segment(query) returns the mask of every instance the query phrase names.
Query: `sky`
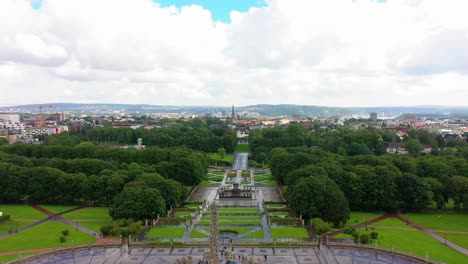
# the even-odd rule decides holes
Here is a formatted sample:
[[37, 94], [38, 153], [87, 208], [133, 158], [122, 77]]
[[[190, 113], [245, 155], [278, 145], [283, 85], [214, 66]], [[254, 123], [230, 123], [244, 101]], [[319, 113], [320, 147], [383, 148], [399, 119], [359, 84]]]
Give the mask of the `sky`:
[[468, 106], [468, 0], [264, 0], [0, 0], [0, 106], [36, 103], [70, 102], [77, 103], [108, 103], [182, 105], [212, 105], [297, 104], [335, 106], [395, 106], [428, 105]]

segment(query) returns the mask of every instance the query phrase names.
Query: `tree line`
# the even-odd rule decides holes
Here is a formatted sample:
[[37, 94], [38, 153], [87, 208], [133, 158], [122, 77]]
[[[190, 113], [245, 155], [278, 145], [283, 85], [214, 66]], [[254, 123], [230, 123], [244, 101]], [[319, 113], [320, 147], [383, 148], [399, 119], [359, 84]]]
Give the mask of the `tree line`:
[[158, 127], [151, 129], [146, 129], [142, 127], [138, 129], [105, 127], [103, 128], [87, 127], [76, 132], [70, 132], [71, 138], [67, 135], [51, 136], [45, 137], [45, 142], [49, 145], [74, 146], [84, 141], [99, 143], [114, 143], [135, 145], [138, 138], [142, 139], [144, 145], [149, 146], [166, 148], [184, 146], [191, 149], [202, 151], [208, 153], [215, 153], [220, 148], [224, 148], [228, 152], [234, 152], [237, 144], [237, 137], [235, 131], [226, 127], [221, 124], [214, 124], [212, 125], [204, 119], [195, 118], [187, 122], [170, 124], [168, 127]]
[[[111, 215], [120, 218], [145, 219], [143, 218], [133, 218], [136, 214], [140, 217], [147, 216], [151, 213], [164, 214], [167, 208], [181, 205], [187, 197], [187, 189], [184, 185], [196, 185], [206, 173], [207, 165], [206, 157], [203, 153], [185, 148], [170, 148], [166, 149], [154, 148], [136, 151], [128, 149], [114, 149], [98, 147], [86, 142], [73, 147], [26, 145], [17, 144], [0, 147], [0, 202], [18, 202], [26, 199], [34, 203], [67, 204], [90, 202], [107, 205], [120, 206], [119, 197], [133, 197], [135, 203], [145, 197], [147, 201], [153, 201], [151, 205], [147, 203], [145, 210], [135, 213], [130, 210], [113, 210]], [[110, 150], [114, 150], [122, 155], [116, 155]], [[128, 163], [121, 161], [133, 161]]]
[[348, 126], [332, 128], [322, 128], [318, 126], [307, 127], [302, 125], [290, 125], [292, 126], [258, 130], [253, 130], [249, 135], [249, 141], [252, 158], [258, 163], [267, 162], [270, 158], [269, 154], [275, 147], [313, 147], [344, 156], [367, 155], [374, 155], [378, 156], [386, 154], [386, 146], [391, 143], [402, 143], [413, 156], [419, 156], [423, 146], [426, 145], [432, 148], [430, 155], [437, 156], [453, 156], [468, 159], [468, 144], [466, 140], [454, 138], [445, 138], [441, 135], [437, 135], [421, 129], [407, 128], [402, 128], [408, 132], [402, 138], [397, 134], [395, 129], [375, 129], [371, 128], [355, 129]]

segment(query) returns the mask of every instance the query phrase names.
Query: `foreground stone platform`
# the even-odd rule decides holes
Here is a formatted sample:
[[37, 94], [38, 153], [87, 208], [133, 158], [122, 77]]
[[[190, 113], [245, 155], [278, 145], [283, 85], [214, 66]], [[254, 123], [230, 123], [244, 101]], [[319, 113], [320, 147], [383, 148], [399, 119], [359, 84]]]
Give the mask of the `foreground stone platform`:
[[[228, 263], [233, 264], [242, 262], [239, 257], [252, 257], [260, 263], [282, 264], [286, 263], [295, 264], [320, 264], [324, 263], [333, 264], [338, 263], [342, 264], [361, 263], [386, 264], [391, 263], [405, 264], [416, 263], [425, 263], [424, 261], [408, 257], [397, 255], [387, 252], [378, 251], [370, 249], [341, 247], [328, 247], [324, 246], [318, 247], [246, 247], [231, 247], [226, 250], [233, 250], [236, 259], [229, 262], [220, 255], [221, 263]], [[46, 255], [23, 259], [12, 263], [45, 264], [53, 263], [56, 264], [66, 264], [70, 263], [83, 264], [96, 264], [100, 263], [111, 264], [123, 263], [132, 264], [147, 264], [152, 263], [171, 264], [176, 263], [177, 258], [192, 256], [194, 263], [199, 263], [203, 257], [203, 253], [209, 248], [205, 247], [159, 247], [155, 248], [143, 247], [132, 247], [130, 251], [125, 247], [119, 248], [104, 248], [95, 247], [88, 249], [77, 249], [73, 255], [72, 250], [63, 252], [53, 253]], [[268, 257], [265, 261], [265, 255]]]

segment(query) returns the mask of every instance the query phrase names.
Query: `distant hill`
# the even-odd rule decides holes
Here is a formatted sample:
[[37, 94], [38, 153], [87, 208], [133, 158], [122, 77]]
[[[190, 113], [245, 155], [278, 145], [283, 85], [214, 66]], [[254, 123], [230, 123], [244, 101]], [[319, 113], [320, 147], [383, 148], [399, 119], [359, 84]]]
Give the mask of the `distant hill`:
[[[259, 104], [255, 105], [236, 107], [235, 110], [237, 113], [245, 111], [258, 113], [265, 116], [290, 116], [297, 114], [303, 117], [313, 116], [320, 117], [350, 115], [367, 115], [372, 112], [376, 112], [380, 117], [382, 114], [395, 116], [399, 116], [406, 113], [413, 113], [420, 117], [425, 116], [433, 118], [448, 116], [464, 118], [468, 118], [468, 106], [462, 107], [429, 106], [393, 107], [334, 107], [303, 105], [282, 104], [278, 105]], [[160, 105], [136, 104], [89, 104], [67, 103], [51, 103], [54, 108], [44, 108], [44, 111], [57, 112], [73, 112], [90, 113], [102, 111], [123, 111], [133, 113], [139, 112], [140, 113], [192, 113], [199, 114], [220, 112], [224, 109], [229, 117], [231, 109], [231, 106], [182, 106]], [[6, 107], [0, 107], [0, 111], [39, 112], [37, 103], [30, 105], [22, 105]]]

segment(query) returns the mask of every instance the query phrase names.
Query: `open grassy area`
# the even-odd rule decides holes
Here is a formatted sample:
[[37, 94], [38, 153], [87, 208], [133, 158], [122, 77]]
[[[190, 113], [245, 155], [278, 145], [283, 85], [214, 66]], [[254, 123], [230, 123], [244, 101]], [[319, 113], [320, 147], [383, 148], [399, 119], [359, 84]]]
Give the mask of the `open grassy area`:
[[[220, 233], [225, 232], [234, 231], [238, 233], [236, 234], [241, 234], [249, 231], [253, 229], [254, 228], [243, 228], [233, 227], [231, 228], [219, 228], [219, 231]], [[209, 232], [210, 232], [210, 229], [208, 228], [203, 228], [204, 231]]]
[[183, 235], [186, 229], [184, 228], [153, 228], [147, 233], [146, 238], [182, 238]]
[[415, 229], [413, 230], [397, 230], [393, 229], [375, 228], [379, 235], [378, 245], [382, 247], [393, 248], [405, 252], [411, 252], [416, 255], [424, 257], [428, 251], [430, 259], [431, 259], [448, 263], [467, 263], [467, 257], [461, 253], [444, 245], [435, 239]]
[[32, 208], [31, 206], [27, 205], [19, 205], [5, 204], [1, 204], [0, 207], [0, 212], [4, 212], [2, 213], [10, 215], [11, 219], [33, 220], [40, 220], [48, 217], [44, 214], [43, 213]]
[[256, 207], [229, 207], [223, 208], [225, 207], [221, 207], [217, 209], [219, 210], [217, 211], [221, 212], [225, 212], [246, 211], [258, 211], [260, 210]]
[[[15, 260], [19, 259], [19, 254], [11, 254], [13, 255], [0, 256], [0, 263], [6, 263]], [[22, 256], [22, 258], [27, 257], [33, 255], [33, 253], [23, 253]]]
[[76, 208], [79, 206], [71, 205], [39, 205], [42, 207], [49, 211], [50, 211], [56, 214], [72, 209]]
[[232, 155], [226, 155], [223, 157], [216, 153], [209, 153], [211, 154], [207, 154], [208, 158], [212, 159], [212, 160], [228, 162], [228, 163], [232, 163], [234, 159], [234, 156]]
[[[260, 216], [219, 216], [218, 219], [221, 220], [229, 220], [234, 221], [239, 220], [261, 220]], [[202, 216], [201, 220], [210, 220], [211, 218], [211, 216], [209, 215], [205, 215], [203, 216]]]
[[[96, 239], [92, 236], [80, 231], [77, 231], [73, 228], [60, 222], [47, 222], [4, 238], [0, 239], [0, 252], [5, 252], [23, 250], [29, 249], [46, 248], [66, 246], [71, 246], [71, 241], [74, 240], [74, 245], [85, 244], [89, 242], [94, 243]], [[67, 241], [62, 244], [59, 240], [62, 231], [67, 229], [71, 233], [66, 237]]]
[[302, 228], [272, 228], [270, 229], [272, 238], [309, 238], [309, 236], [306, 229], [301, 227]]
[[431, 230], [440, 230], [461, 231], [468, 232], [468, 214], [456, 213], [444, 212], [442, 213], [429, 213], [407, 214], [402, 214], [402, 216], [408, 219], [413, 222]]
[[281, 211], [275, 211], [270, 213], [273, 215], [276, 216], [288, 216], [289, 214], [289, 212]]
[[87, 207], [68, 213], [62, 215], [65, 219], [72, 220], [112, 220], [111, 216], [109, 214], [109, 207]]
[[412, 227], [399, 219], [395, 218], [388, 218], [381, 221], [375, 223], [370, 226], [377, 226], [375, 227], [382, 226], [386, 227], [405, 228], [412, 228]]
[[13, 220], [9, 219], [11, 220], [7, 220], [0, 223], [0, 234], [6, 233], [9, 231], [7, 230], [18, 228], [34, 223], [36, 221], [23, 221]]
[[257, 231], [256, 231], [248, 235], [244, 236], [244, 238], [264, 238], [264, 230], [262, 229]]
[[439, 232], [435, 232], [435, 233], [444, 238], [446, 237], [447, 239], [448, 240], [452, 242], [465, 248], [468, 248], [468, 234], [453, 233]]
[[249, 145], [247, 144], [238, 144], [235, 150], [235, 152], [242, 153], [246, 153], [250, 152]]
[[276, 186], [277, 184], [276, 180], [274, 178], [271, 174], [263, 174], [265, 175], [260, 175], [254, 176], [255, 183], [261, 185], [272, 186]]
[[200, 232], [196, 230], [192, 230], [189, 237], [192, 238], [207, 238], [210, 236], [204, 235], [206, 234]]
[[101, 226], [108, 224], [112, 224], [112, 221], [77, 221], [78, 224], [82, 226], [86, 227], [98, 233], [101, 233]]
[[[256, 225], [260, 225], [261, 223], [261, 221], [259, 220], [257, 221], [219, 221], [219, 225], [222, 226], [240, 225], [249, 225], [247, 226]], [[203, 225], [210, 225], [210, 221], [202, 221], [204, 220], [198, 222], [200, 223], [198, 224]]]
[[221, 184], [221, 182], [210, 181], [209, 179], [202, 179], [202, 181], [197, 185], [202, 186], [220, 186]]
[[381, 216], [383, 214], [378, 213], [360, 212], [356, 212], [354, 211], [350, 213], [350, 218], [347, 222], [346, 224], [348, 225], [352, 225], [362, 223], [368, 221], [377, 217]]

